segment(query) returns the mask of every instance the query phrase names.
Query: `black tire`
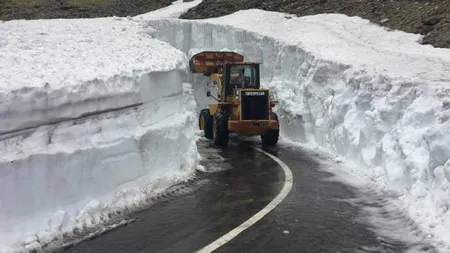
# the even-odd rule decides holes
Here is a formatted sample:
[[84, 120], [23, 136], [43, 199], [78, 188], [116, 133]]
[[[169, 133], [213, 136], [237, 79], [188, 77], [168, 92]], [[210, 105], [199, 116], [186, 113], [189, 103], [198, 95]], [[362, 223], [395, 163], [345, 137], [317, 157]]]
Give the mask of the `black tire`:
[[[278, 141], [279, 137], [279, 129], [275, 129], [273, 130], [267, 130], [265, 134], [261, 136], [261, 138], [263, 145], [270, 146], [276, 145]], [[277, 114], [272, 112], [270, 117], [278, 122], [278, 118]]]
[[210, 139], [214, 138], [213, 137], [213, 118], [210, 114], [210, 113], [209, 109], [202, 109], [199, 116], [199, 129], [201, 129], [201, 120], [203, 117], [204, 123], [204, 130], [203, 128], [205, 138]]
[[218, 112], [214, 114], [213, 121], [213, 126], [215, 133], [213, 139], [214, 137], [214, 144], [221, 147], [226, 147], [228, 144], [229, 137], [228, 124], [228, 120], [222, 113]]

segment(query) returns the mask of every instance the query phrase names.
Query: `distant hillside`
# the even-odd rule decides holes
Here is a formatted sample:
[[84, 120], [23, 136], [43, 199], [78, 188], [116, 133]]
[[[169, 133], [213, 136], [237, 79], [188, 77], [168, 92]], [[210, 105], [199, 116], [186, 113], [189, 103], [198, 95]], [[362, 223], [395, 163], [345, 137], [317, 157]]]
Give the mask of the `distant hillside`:
[[299, 16], [312, 15], [322, 13], [340, 13], [352, 16], [358, 16], [370, 20], [375, 23], [394, 29], [425, 35], [423, 44], [430, 44], [436, 47], [450, 48], [450, 0], [418, 0], [414, 1], [408, 0], [204, 0], [201, 4], [181, 16], [184, 19], [200, 19], [220, 16], [230, 14], [236, 11], [245, 9], [256, 8], [271, 11], [277, 11], [295, 14]]
[[152, 11], [170, 5], [174, 0], [0, 0], [0, 20], [27, 19], [42, 19], [65, 18], [93, 18], [109, 16], [132, 16]]

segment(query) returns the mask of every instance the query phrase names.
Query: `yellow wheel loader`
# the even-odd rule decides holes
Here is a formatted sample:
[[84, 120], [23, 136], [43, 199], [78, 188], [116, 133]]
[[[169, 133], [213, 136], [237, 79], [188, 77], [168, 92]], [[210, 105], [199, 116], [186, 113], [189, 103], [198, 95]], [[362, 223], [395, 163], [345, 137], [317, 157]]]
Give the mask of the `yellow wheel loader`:
[[277, 115], [272, 110], [276, 103], [271, 97], [269, 89], [264, 89], [260, 88], [260, 63], [252, 62], [244, 62], [244, 56], [234, 52], [210, 51], [203, 51], [191, 57], [189, 64], [191, 73], [201, 73], [209, 78], [215, 86], [217, 92], [216, 96], [212, 95], [210, 91], [207, 91], [207, 96], [212, 98], [218, 102], [214, 104], [209, 104], [207, 109], [201, 110], [199, 117], [199, 128], [204, 131], [204, 136], [209, 139], [213, 139], [215, 145], [225, 147], [228, 145], [229, 133], [235, 133], [242, 136], [251, 136], [260, 135], [263, 145], [276, 145], [279, 137], [279, 124]]

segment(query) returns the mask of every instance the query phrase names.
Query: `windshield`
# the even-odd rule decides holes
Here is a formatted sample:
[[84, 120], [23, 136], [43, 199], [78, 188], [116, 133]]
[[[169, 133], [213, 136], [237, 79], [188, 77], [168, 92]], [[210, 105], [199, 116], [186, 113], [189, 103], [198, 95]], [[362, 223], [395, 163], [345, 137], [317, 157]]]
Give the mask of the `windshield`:
[[256, 70], [257, 72], [256, 66], [252, 65], [235, 65], [230, 67], [230, 84], [237, 87], [242, 88], [248, 87], [251, 88], [256, 88], [257, 84], [256, 79]]

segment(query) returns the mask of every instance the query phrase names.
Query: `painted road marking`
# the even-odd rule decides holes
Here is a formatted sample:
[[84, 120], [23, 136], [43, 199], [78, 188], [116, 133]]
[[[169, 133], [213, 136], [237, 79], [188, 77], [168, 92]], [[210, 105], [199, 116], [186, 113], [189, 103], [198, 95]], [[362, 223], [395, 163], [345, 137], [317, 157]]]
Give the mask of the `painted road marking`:
[[283, 201], [284, 198], [288, 195], [291, 190], [293, 183], [293, 176], [291, 171], [289, 167], [279, 159], [271, 154], [253, 146], [248, 145], [251, 147], [271, 158], [279, 164], [283, 170], [285, 175], [285, 179], [283, 187], [278, 195], [265, 207], [249, 219], [240, 225], [221, 237], [210, 244], [197, 251], [197, 253], [208, 253], [213, 251], [222, 246], [231, 240], [239, 234], [256, 223]]

